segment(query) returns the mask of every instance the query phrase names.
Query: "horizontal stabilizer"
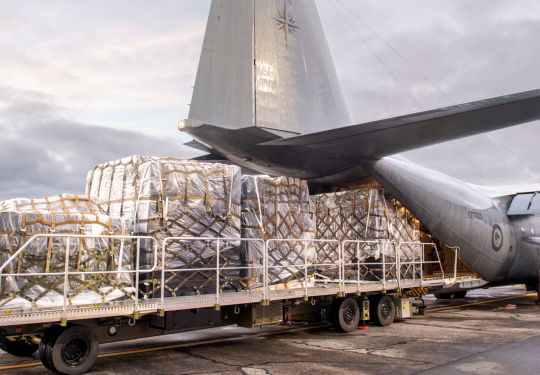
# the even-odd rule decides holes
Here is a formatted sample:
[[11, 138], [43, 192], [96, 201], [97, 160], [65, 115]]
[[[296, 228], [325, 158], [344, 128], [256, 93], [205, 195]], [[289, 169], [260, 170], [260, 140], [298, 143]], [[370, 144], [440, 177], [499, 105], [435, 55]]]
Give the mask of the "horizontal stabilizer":
[[330, 152], [337, 152], [341, 155], [366, 159], [375, 159], [426, 146], [529, 122], [540, 119], [540, 89], [529, 91], [420, 112], [344, 127], [326, 131], [267, 142], [262, 145], [299, 146], [309, 147]]
[[189, 160], [192, 160], [204, 162], [219, 162], [225, 160], [229, 160], [227, 159], [217, 155], [211, 154], [207, 154], [205, 155], [204, 155], [192, 158]]
[[197, 141], [197, 140], [193, 140], [182, 144], [185, 146], [191, 147], [204, 152], [212, 153], [212, 148]]
[[207, 154], [205, 155], [189, 159], [196, 161], [210, 163], [219, 163], [227, 165], [235, 165], [241, 167], [241, 171], [242, 175], [261, 175], [261, 172], [255, 170], [244, 166], [239, 165], [236, 163], [232, 162], [225, 158], [217, 155], [211, 154]]

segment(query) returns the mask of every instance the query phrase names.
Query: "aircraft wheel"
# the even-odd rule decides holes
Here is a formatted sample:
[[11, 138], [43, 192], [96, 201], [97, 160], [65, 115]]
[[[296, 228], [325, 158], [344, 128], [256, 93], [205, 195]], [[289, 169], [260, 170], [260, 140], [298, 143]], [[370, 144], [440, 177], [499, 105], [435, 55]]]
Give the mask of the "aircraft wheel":
[[454, 298], [464, 298], [467, 294], [467, 290], [463, 291], [457, 292], [454, 293]]
[[370, 302], [370, 317], [373, 324], [379, 326], [388, 326], [392, 324], [394, 320], [395, 316], [395, 305], [394, 301], [392, 297], [387, 295], [381, 295]]
[[93, 365], [97, 357], [99, 349], [99, 344], [95, 333], [90, 329], [84, 326], [74, 326], [65, 328], [56, 326], [51, 328], [45, 335], [40, 346], [40, 358], [45, 367], [52, 371], [67, 375], [78, 375], [87, 372]]
[[29, 356], [36, 352], [39, 348], [39, 345], [26, 340], [22, 340], [20, 341], [7, 341], [2, 345], [0, 347], [3, 351], [16, 356]]
[[356, 300], [352, 298], [342, 299], [344, 298], [337, 298], [334, 302], [331, 308], [330, 315], [330, 322], [336, 331], [348, 333], [353, 331], [357, 329], [359, 323], [360, 317], [360, 310], [358, 304]]
[[453, 293], [438, 293], [440, 294], [435, 294], [435, 297], [438, 299], [450, 299], [452, 297]]

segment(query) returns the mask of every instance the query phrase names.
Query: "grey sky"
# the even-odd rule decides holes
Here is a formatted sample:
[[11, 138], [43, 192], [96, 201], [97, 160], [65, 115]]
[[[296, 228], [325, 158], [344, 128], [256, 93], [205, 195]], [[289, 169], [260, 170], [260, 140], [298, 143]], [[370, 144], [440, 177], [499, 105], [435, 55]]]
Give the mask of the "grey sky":
[[[0, 0], [0, 155], [0, 200], [15, 197], [36, 197], [60, 193], [83, 193], [86, 174], [96, 164], [137, 153], [160, 156], [192, 157], [198, 153], [179, 144], [190, 139], [175, 128], [178, 120], [187, 117], [210, 1], [206, 0], [144, 1], [10, 1]], [[457, 0], [387, 1], [339, 0], [456, 103], [532, 89], [540, 87], [540, 54], [537, 46], [540, 33], [540, 5], [538, 1]], [[336, 7], [425, 109], [453, 104], [382, 42], [335, 0], [317, 0], [330, 45], [355, 123], [421, 109], [378, 60], [332, 5]], [[540, 159], [536, 150], [540, 140], [540, 125], [533, 123], [405, 153], [410, 160], [461, 179], [466, 174], [468, 182], [492, 186], [540, 182]]]

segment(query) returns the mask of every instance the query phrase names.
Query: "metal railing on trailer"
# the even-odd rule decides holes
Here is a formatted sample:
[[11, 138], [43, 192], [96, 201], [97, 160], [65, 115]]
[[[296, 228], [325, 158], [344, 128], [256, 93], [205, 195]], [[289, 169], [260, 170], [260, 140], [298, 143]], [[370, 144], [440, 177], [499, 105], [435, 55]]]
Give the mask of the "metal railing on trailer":
[[[155, 238], [148, 236], [131, 236], [81, 235], [55, 233], [34, 235], [0, 267], [0, 285], [6, 285], [6, 279], [36, 277], [64, 279], [59, 282], [64, 286], [59, 289], [62, 303], [44, 306], [35, 303], [19, 308], [10, 307], [9, 303], [0, 306], [0, 326], [55, 322], [103, 317], [130, 316], [136, 319], [143, 314], [189, 309], [256, 303], [268, 304], [273, 300], [296, 299], [307, 300], [311, 297], [334, 295], [341, 296], [371, 292], [379, 292], [448, 284], [443, 273], [440, 279], [424, 279], [423, 274], [423, 265], [437, 263], [442, 267], [440, 259], [433, 261], [424, 261], [424, 247], [434, 245], [430, 243], [356, 240], [316, 239], [273, 239], [269, 240], [232, 238], [170, 237], [164, 239], [160, 251]], [[22, 261], [25, 250], [30, 248], [31, 243], [44, 238], [67, 238], [63, 272], [3, 273], [8, 265], [17, 260]], [[81, 271], [70, 265], [71, 241], [76, 246], [81, 246], [82, 240], [101, 239], [109, 242], [111, 262], [107, 270]], [[124, 295], [114, 300], [74, 301], [73, 295], [84, 278], [99, 275], [102, 285], [108, 291], [118, 287], [120, 277], [124, 274], [132, 275], [130, 288], [124, 288]], [[200, 267], [179, 266], [167, 268], [167, 245], [172, 242], [192, 245], [197, 242], [205, 243], [210, 254]], [[212, 293], [177, 296], [166, 292], [171, 273], [177, 273], [188, 272], [204, 274], [207, 282], [213, 282]], [[238, 248], [249, 243], [260, 244], [260, 256], [249, 266], [238, 265], [228, 260], [221, 265], [222, 248]], [[153, 281], [161, 288], [159, 297], [149, 297], [140, 291], [141, 274], [159, 272], [160, 278]], [[132, 269], [122, 269], [122, 259], [125, 241], [130, 241], [135, 260]], [[242, 288], [234, 274], [248, 271], [255, 275], [253, 284]], [[152, 261], [141, 267], [141, 241], [145, 243], [146, 257]], [[224, 292], [224, 283], [235, 288], [234, 292]], [[117, 276], [110, 279], [103, 279], [103, 275]], [[215, 277], [208, 276], [208, 272], [215, 272]], [[286, 252], [295, 255], [288, 258]], [[125, 290], [134, 290], [131, 295]]]

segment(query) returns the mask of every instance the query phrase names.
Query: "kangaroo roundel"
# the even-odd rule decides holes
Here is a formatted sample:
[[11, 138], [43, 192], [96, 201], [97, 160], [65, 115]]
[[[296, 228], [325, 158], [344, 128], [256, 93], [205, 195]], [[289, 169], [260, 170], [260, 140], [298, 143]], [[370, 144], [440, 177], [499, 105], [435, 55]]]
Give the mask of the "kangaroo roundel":
[[502, 247], [503, 241], [503, 237], [502, 230], [498, 224], [493, 225], [492, 240], [492, 246], [494, 251], [499, 251]]

